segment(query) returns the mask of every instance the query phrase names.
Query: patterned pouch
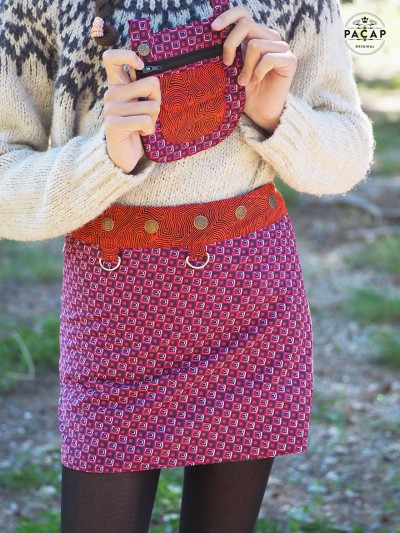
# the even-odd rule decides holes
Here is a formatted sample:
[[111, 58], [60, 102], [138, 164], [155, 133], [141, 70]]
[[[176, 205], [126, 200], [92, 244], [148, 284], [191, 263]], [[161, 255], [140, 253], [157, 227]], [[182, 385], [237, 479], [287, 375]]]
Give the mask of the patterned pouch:
[[[241, 46], [236, 49], [235, 59], [229, 67], [222, 62], [223, 44], [233, 25], [224, 28], [220, 31], [212, 31], [211, 22], [224, 11], [229, 9], [229, 0], [210, 0], [214, 15], [206, 19], [192, 21], [187, 24], [155, 33], [151, 32], [149, 18], [129, 20], [130, 47], [145, 63], [143, 70], [136, 70], [137, 79], [152, 75], [159, 77], [161, 92], [161, 108], [155, 127], [155, 133], [141, 137], [146, 154], [149, 159], [162, 163], [174, 161], [192, 155], [216, 145], [230, 135], [236, 127], [245, 105], [245, 88], [239, 85], [237, 79], [243, 65]], [[146, 101], [146, 96], [138, 99]]]

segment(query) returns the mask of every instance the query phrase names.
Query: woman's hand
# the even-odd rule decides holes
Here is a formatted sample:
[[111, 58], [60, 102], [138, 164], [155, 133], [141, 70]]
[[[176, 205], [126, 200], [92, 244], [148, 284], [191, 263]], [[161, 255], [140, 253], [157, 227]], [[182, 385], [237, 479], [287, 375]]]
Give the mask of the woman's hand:
[[[141, 69], [144, 65], [140, 58], [132, 51], [124, 49], [108, 49], [103, 54], [103, 60], [107, 75], [108, 88], [104, 95], [104, 107], [106, 142], [108, 154], [115, 164], [127, 173], [131, 172], [145, 152], [139, 135], [148, 135], [154, 133], [156, 121], [160, 112], [161, 98], [160, 84], [157, 77], [151, 76], [138, 80], [136, 78], [135, 69]], [[124, 63], [129, 66], [129, 75], [123, 68]], [[138, 101], [138, 97], [148, 97], [148, 101]]]
[[258, 24], [254, 21], [246, 7], [239, 5], [225, 11], [212, 22], [212, 29], [218, 31], [232, 23], [236, 23], [224, 42], [223, 62], [227, 65], [233, 64], [236, 48], [241, 45], [244, 60], [242, 70], [238, 82], [246, 87], [246, 101], [244, 112], [257, 124], [269, 134], [273, 132], [279, 123], [289, 89], [297, 67], [297, 59], [291, 51], [288, 44], [282, 40], [277, 31]]

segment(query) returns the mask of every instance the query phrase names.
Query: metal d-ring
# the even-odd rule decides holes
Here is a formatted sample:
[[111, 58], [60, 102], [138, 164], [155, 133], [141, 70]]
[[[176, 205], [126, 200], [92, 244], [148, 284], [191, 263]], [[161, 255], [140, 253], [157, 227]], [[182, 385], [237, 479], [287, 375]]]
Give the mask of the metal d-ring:
[[199, 266], [192, 265], [189, 260], [189, 255], [187, 256], [185, 261], [188, 266], [194, 269], [201, 269], [205, 268], [205, 267], [208, 263], [210, 259], [210, 256], [208, 252], [206, 252], [206, 254], [207, 258], [205, 263]]
[[108, 271], [113, 271], [119, 268], [119, 267], [121, 263], [121, 258], [122, 257], [118, 256], [117, 265], [111, 268], [108, 268], [104, 266], [101, 258], [99, 258], [99, 263], [103, 270]]

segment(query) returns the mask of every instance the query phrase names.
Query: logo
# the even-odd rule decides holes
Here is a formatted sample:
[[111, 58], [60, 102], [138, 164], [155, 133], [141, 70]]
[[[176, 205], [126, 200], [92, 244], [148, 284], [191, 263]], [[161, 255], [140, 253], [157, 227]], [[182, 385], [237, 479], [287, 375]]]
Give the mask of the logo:
[[372, 13], [362, 12], [351, 17], [346, 24], [344, 34], [347, 46], [355, 53], [363, 55], [369, 55], [376, 52], [381, 49], [384, 44], [384, 38], [386, 34], [386, 29], [381, 19]]

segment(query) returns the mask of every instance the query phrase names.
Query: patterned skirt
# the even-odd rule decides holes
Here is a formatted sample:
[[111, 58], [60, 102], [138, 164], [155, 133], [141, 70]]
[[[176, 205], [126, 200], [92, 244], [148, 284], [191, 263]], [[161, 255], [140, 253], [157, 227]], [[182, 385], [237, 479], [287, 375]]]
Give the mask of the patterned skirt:
[[[304, 452], [307, 448], [313, 389], [312, 325], [292, 223], [280, 194], [271, 183], [236, 199], [235, 225], [232, 221], [216, 234], [212, 219], [216, 212], [227, 221], [226, 209], [232, 208], [232, 200], [163, 208], [115, 206], [80, 231], [67, 235], [63, 252], [64, 262], [60, 340], [60, 390], [58, 416], [61, 435], [61, 459], [64, 466], [86, 472], [111, 473], [255, 459]], [[262, 218], [252, 218], [246, 227], [245, 218], [254, 208]], [[188, 259], [188, 249], [203, 260]], [[205, 238], [189, 241], [193, 232]], [[190, 228], [181, 234], [187, 220], [191, 220]], [[269, 202], [271, 215], [260, 198]]]

